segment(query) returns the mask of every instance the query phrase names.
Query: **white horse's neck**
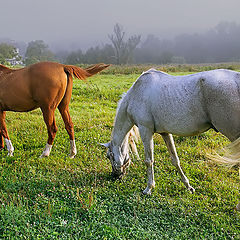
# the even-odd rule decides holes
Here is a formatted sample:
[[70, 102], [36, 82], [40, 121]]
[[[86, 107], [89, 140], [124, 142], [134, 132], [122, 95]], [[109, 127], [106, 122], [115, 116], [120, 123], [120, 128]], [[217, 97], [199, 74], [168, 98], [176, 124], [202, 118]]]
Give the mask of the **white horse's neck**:
[[128, 134], [133, 125], [129, 120], [129, 119], [127, 116], [126, 106], [126, 102], [124, 102], [124, 99], [122, 99], [119, 104], [116, 115], [113, 132], [112, 133], [112, 142], [114, 146], [124, 147], [127, 143], [128, 145]]

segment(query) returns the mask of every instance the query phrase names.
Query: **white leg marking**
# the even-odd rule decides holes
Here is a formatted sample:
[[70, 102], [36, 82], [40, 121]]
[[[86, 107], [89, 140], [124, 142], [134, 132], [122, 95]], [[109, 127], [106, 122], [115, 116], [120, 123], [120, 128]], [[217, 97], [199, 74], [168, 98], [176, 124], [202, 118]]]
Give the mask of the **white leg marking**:
[[8, 152], [8, 156], [13, 156], [14, 148], [12, 144], [10, 139], [4, 138], [7, 148]]
[[47, 143], [40, 157], [40, 158], [47, 157], [49, 156], [52, 148], [52, 145], [50, 145]]
[[70, 152], [69, 156], [70, 158], [74, 158], [77, 153], [76, 144], [75, 145], [75, 140], [70, 140]]

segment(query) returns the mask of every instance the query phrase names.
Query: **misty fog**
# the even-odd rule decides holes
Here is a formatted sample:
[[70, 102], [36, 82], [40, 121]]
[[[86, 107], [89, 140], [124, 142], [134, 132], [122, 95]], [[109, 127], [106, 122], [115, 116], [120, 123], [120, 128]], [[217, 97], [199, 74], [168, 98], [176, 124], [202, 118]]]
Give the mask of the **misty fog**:
[[91, 0], [85, 1], [69, 0], [68, 2], [61, 0], [41, 1], [37, 2], [29, 0], [2, 1], [0, 11], [1, 28], [0, 35], [0, 42], [6, 42], [13, 45], [19, 49], [21, 55], [25, 57], [26, 50], [30, 41], [43, 40], [55, 56], [56, 61], [65, 62], [69, 60], [72, 64], [79, 63], [92, 63], [100, 61], [115, 63], [115, 50], [109, 36], [113, 32], [114, 24], [119, 23], [123, 28], [126, 41], [132, 36], [141, 36], [141, 40], [132, 53], [124, 63], [155, 63], [159, 64], [170, 63], [196, 63], [213, 62], [240, 61], [240, 20], [239, 11], [240, 3], [236, 0], [216, 0], [210, 1], [204, 0], [197, 2], [189, 0], [181, 1], [177, 0], [165, 1], [152, 0], [147, 2], [142, 0], [132, 0], [112, 1], [108, 0], [98, 1]]

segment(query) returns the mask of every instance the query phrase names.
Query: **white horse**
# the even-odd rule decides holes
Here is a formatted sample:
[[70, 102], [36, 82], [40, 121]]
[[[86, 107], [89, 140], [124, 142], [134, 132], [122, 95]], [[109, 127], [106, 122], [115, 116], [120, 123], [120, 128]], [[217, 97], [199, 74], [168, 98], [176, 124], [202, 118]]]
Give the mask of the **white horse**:
[[[240, 73], [227, 70], [215, 70], [203, 72], [185, 76], [172, 76], [162, 72], [151, 69], [142, 74], [136, 81], [121, 100], [118, 105], [112, 137], [110, 142], [102, 145], [108, 148], [107, 156], [111, 162], [113, 175], [120, 176], [124, 174], [129, 163], [129, 158], [128, 139], [134, 124], [138, 127], [144, 146], [148, 180], [146, 189], [142, 192], [145, 194], [151, 194], [151, 189], [155, 186], [153, 165], [154, 161], [153, 150], [153, 134], [158, 132], [162, 136], [170, 153], [173, 164], [177, 169], [185, 186], [193, 193], [195, 190], [189, 183], [188, 179], [183, 172], [177, 154], [172, 134], [180, 136], [190, 136], [199, 134], [206, 131], [211, 128], [222, 133], [231, 141], [237, 141], [240, 136]], [[240, 164], [240, 157], [234, 161]], [[239, 148], [237, 150], [240, 154], [240, 144], [238, 144]]]

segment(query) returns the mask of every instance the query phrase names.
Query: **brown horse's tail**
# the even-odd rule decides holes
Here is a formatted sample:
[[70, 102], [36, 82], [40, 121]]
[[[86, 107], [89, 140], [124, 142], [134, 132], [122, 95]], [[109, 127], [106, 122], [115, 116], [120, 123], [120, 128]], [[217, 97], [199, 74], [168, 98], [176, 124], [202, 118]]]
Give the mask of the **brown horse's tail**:
[[93, 65], [85, 69], [83, 69], [79, 67], [71, 65], [64, 65], [64, 70], [68, 75], [69, 77], [73, 78], [73, 76], [79, 79], [84, 80], [89, 77], [96, 74], [101, 71], [110, 66], [110, 65], [105, 64], [101, 63], [99, 64]]

